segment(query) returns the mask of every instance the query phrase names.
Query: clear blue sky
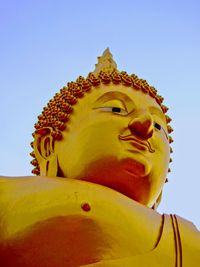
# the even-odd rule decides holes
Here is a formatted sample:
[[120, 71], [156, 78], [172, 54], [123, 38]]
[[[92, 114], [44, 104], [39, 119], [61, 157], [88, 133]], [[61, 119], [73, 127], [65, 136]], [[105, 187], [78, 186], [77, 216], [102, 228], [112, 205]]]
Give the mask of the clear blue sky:
[[29, 144], [32, 139], [33, 126], [42, 108], [53, 95], [67, 82], [75, 79], [80, 75], [85, 76], [94, 69], [94, 65], [97, 61], [97, 56], [101, 55], [104, 49], [109, 46], [120, 70], [125, 70], [129, 73], [135, 73], [156, 87], [161, 95], [164, 96], [166, 105], [170, 107], [169, 115], [173, 118], [174, 137], [172, 172], [169, 176], [169, 183], [165, 186], [163, 200], [158, 211], [168, 213], [175, 213], [192, 221], [200, 228], [200, 216], [199, 212], [200, 194], [199, 154], [200, 148], [199, 134], [200, 130], [200, 87], [199, 83], [200, 71], [200, 2], [196, 0], [156, 0], [152, 1], [146, 0], [108, 0], [94, 1], [89, 0], [51, 1], [0, 0], [0, 74], [1, 98], [0, 113], [2, 118], [1, 122], [0, 143], [0, 174], [13, 176], [30, 175], [31, 169], [29, 153], [31, 150]]

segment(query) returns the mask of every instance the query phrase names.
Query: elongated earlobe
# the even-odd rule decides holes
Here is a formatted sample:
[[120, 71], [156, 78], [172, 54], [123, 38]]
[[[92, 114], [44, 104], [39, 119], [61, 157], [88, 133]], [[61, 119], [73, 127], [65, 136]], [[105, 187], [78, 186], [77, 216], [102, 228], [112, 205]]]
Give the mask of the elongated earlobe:
[[153, 210], [157, 210], [157, 208], [159, 205], [161, 201], [162, 197], [162, 190], [158, 197], [156, 201], [152, 207]]
[[57, 156], [55, 152], [54, 151], [54, 142], [55, 142], [51, 134], [52, 132], [52, 128], [50, 127], [45, 127], [35, 132], [34, 148], [34, 152], [37, 160], [39, 164], [40, 171], [40, 175], [43, 176], [56, 177], [57, 175], [58, 169]]

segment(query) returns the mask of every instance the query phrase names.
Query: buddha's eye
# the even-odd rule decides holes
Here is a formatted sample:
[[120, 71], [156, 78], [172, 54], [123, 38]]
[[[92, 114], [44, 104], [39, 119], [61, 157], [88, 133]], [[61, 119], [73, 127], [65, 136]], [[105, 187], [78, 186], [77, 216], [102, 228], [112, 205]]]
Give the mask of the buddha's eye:
[[120, 113], [123, 112], [123, 109], [118, 107], [112, 107], [112, 112], [116, 113]]
[[99, 107], [101, 108], [97, 108], [103, 111], [111, 112], [114, 113], [122, 115], [127, 115], [128, 113], [125, 109], [118, 107]]
[[154, 123], [154, 127], [158, 129], [159, 130], [161, 130], [162, 126], [161, 128], [161, 125], [156, 122]]

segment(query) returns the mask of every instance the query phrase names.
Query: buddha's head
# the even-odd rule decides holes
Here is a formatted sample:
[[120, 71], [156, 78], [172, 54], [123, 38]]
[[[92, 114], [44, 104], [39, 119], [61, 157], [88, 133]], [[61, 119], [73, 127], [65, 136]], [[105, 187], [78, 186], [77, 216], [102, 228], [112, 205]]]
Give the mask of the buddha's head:
[[37, 175], [56, 177], [56, 176], [82, 180], [103, 185], [113, 189], [149, 207], [155, 207], [160, 198], [163, 186], [166, 180], [170, 158], [170, 144], [172, 140], [169, 134], [173, 129], [168, 125], [170, 118], [166, 115], [167, 109], [162, 103], [164, 99], [158, 95], [154, 87], [149, 86], [145, 80], [140, 79], [135, 75], [129, 75], [125, 72], [119, 72], [108, 49], [98, 59], [95, 71], [89, 74], [87, 78], [80, 77], [74, 82], [70, 82], [60, 90], [44, 109], [35, 126], [34, 140], [33, 145], [34, 151], [32, 155], [35, 159], [31, 162], [35, 167], [33, 173]]

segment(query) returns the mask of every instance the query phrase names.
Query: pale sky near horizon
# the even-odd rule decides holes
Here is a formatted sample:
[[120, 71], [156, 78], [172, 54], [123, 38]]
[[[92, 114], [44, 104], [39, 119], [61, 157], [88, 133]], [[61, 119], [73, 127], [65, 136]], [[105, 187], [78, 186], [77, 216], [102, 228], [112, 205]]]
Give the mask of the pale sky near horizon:
[[193, 222], [200, 230], [200, 189], [199, 158], [200, 144], [198, 135], [200, 131], [200, 106], [199, 102], [200, 96], [199, 84], [200, 68], [200, 2], [196, 0], [170, 0], [166, 1], [158, 0], [151, 1], [145, 0], [130, 0], [72, 1], [50, 1], [0, 0], [0, 59], [1, 103], [0, 110], [2, 117], [0, 137], [0, 175], [11, 176], [20, 176], [31, 175], [32, 167], [29, 163], [31, 159], [29, 155], [31, 151], [29, 144], [32, 140], [33, 126], [43, 107], [55, 93], [68, 82], [76, 79], [79, 75], [86, 76], [89, 72], [94, 70], [95, 63], [106, 47], [110, 48], [119, 70], [124, 70], [130, 73], [134, 73], [156, 87], [161, 95], [165, 98], [165, 104], [170, 108], [169, 113], [173, 120], [172, 125], [174, 129], [173, 137], [174, 141], [171, 167], [172, 171], [169, 177], [169, 183], [165, 185], [162, 202], [159, 208], [160, 213], [175, 213]]

